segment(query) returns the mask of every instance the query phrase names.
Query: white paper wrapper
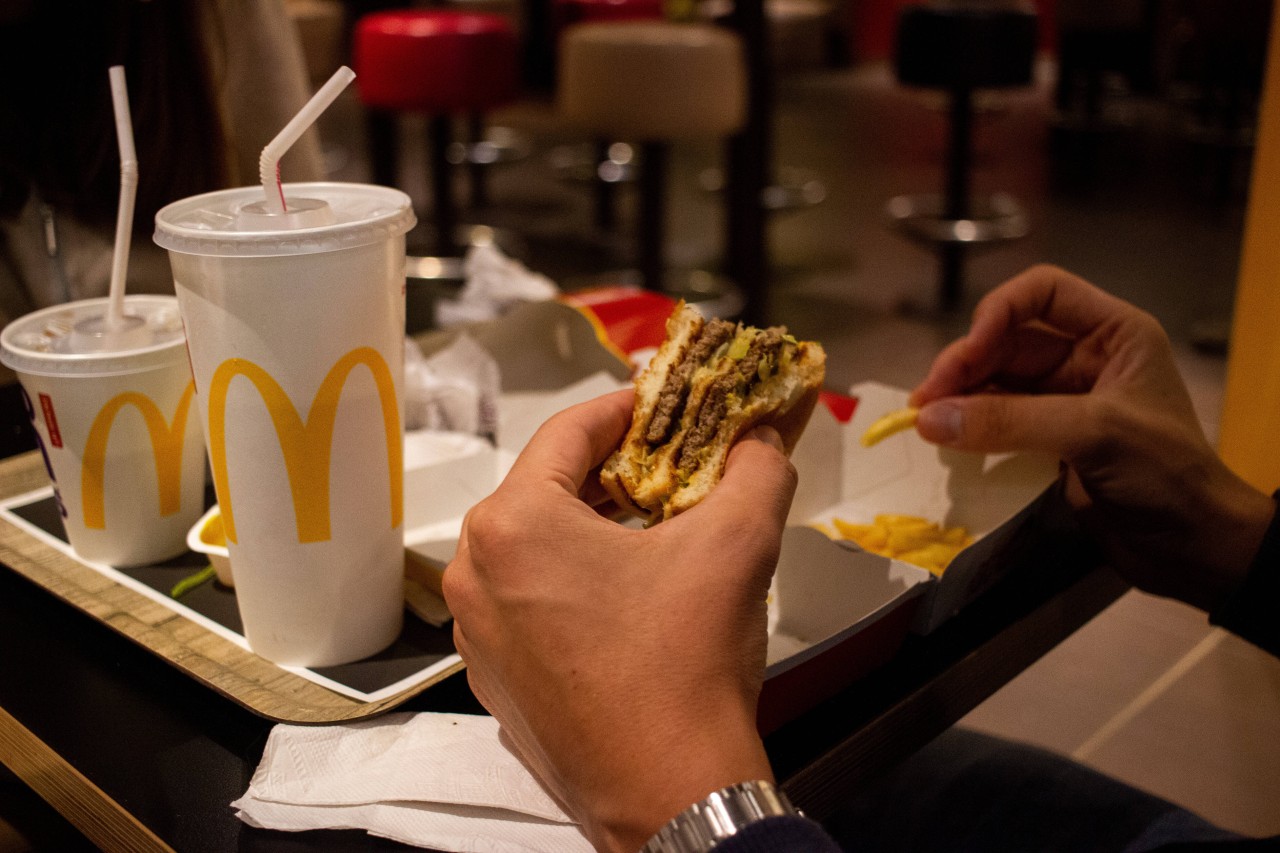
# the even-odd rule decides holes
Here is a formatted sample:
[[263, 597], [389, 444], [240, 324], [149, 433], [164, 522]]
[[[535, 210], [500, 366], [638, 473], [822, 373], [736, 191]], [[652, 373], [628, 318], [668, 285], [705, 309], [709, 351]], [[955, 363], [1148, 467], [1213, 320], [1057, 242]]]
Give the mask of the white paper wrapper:
[[448, 347], [426, 358], [412, 338], [406, 341], [405, 370], [405, 422], [407, 431], [430, 430], [468, 433], [493, 438], [497, 428], [497, 401], [501, 388], [500, 369], [491, 355], [468, 335], [461, 333]]
[[472, 245], [464, 260], [465, 283], [457, 300], [441, 300], [436, 307], [436, 324], [443, 328], [495, 319], [516, 304], [554, 299], [560, 291], [548, 277], [530, 271], [517, 261], [507, 257], [493, 244]]
[[358, 828], [408, 844], [467, 853], [503, 853], [521, 851], [556, 853], [590, 853], [592, 848], [583, 835], [499, 738], [498, 722], [489, 716], [399, 712], [361, 723], [325, 727], [278, 725], [272, 730], [262, 760], [244, 796], [231, 804], [241, 819], [252, 826], [289, 831], [329, 828]]

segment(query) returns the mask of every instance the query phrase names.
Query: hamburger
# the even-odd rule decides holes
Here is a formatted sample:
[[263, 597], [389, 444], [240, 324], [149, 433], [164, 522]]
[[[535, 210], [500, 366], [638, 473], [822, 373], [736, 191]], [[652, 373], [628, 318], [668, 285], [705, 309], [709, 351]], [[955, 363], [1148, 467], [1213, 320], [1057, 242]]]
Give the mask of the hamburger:
[[718, 319], [705, 320], [698, 312], [681, 302], [666, 323], [667, 337], [647, 367], [635, 380], [635, 400], [631, 424], [618, 449], [607, 459], [601, 471], [601, 482], [619, 506], [655, 523], [692, 508], [720, 481], [731, 446], [756, 425], [769, 424], [779, 431], [787, 454], [795, 447], [815, 404], [825, 376], [825, 353], [818, 343], [795, 340], [783, 326], [761, 329]]

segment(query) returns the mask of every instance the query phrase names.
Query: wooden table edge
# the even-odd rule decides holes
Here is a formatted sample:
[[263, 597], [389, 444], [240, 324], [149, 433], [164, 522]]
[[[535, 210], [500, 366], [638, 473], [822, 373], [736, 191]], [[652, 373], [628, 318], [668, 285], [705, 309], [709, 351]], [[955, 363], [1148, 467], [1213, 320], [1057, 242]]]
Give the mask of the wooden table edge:
[[119, 804], [2, 708], [0, 708], [0, 761], [103, 851], [117, 849], [148, 853], [152, 851], [173, 853], [173, 849]]

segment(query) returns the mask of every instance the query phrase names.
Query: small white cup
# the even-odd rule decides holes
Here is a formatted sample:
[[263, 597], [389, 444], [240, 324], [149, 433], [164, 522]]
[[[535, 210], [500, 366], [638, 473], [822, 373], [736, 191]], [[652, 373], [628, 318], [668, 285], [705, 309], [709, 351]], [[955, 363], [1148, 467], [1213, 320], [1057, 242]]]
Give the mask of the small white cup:
[[74, 330], [106, 314], [107, 299], [83, 300], [34, 312], [8, 324], [0, 335], [0, 360], [16, 372], [59, 504], [68, 540], [75, 552], [85, 560], [123, 566], [156, 563], [186, 551], [186, 531], [203, 511], [205, 457], [177, 302], [173, 296], [126, 295], [125, 315], [140, 318], [125, 349], [105, 350], [82, 346]]

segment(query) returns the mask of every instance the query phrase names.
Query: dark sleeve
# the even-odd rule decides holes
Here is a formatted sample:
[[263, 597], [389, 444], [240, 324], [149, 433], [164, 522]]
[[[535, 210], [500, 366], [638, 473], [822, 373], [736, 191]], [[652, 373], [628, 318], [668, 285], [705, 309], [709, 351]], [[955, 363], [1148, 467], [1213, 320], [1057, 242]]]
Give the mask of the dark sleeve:
[[714, 847], [712, 853], [841, 853], [841, 848], [816, 822], [800, 816], [767, 817], [749, 825]]
[[[1280, 511], [1276, 511], [1258, 551], [1253, 560], [1243, 583], [1210, 617], [1211, 623], [1220, 626], [1249, 641], [1275, 656], [1280, 657]], [[1273, 496], [1273, 501], [1280, 500], [1280, 489]]]

